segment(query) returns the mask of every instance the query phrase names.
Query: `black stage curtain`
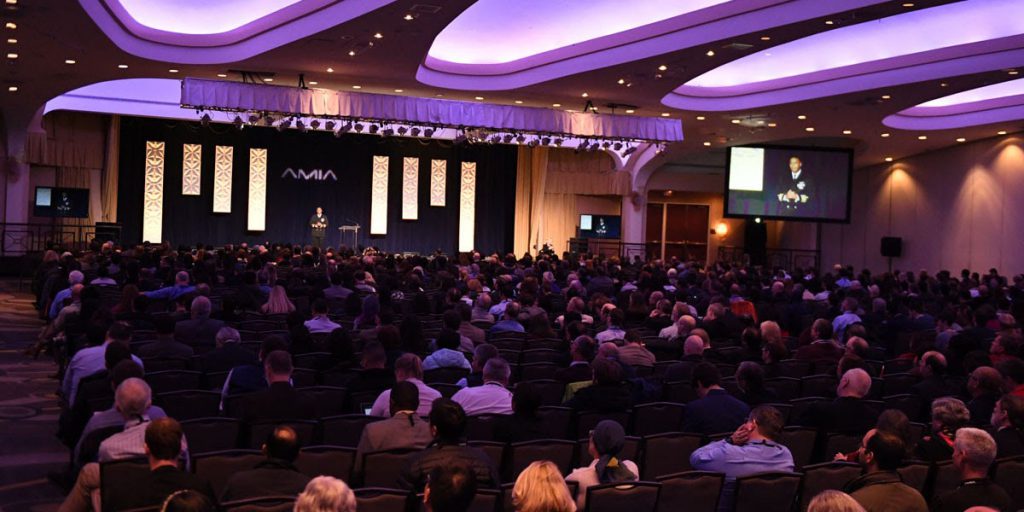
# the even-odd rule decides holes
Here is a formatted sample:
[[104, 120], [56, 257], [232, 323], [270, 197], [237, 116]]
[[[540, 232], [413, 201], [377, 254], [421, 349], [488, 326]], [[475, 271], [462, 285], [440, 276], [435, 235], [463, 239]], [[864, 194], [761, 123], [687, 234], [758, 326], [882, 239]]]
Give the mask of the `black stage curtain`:
[[[331, 133], [246, 127], [242, 131], [230, 125], [216, 124], [205, 127], [195, 123], [139, 118], [122, 119], [118, 208], [125, 243], [141, 242], [143, 196], [146, 141], [165, 141], [163, 238], [176, 245], [200, 243], [218, 245], [228, 243], [311, 242], [308, 220], [317, 205], [323, 207], [330, 224], [324, 244], [337, 247], [341, 242], [340, 225], [360, 223], [359, 244], [393, 252], [410, 251], [428, 253], [439, 249], [452, 255], [457, 251], [461, 161], [477, 162], [475, 247], [481, 251], [507, 253], [513, 247], [516, 167], [516, 147], [455, 145], [447, 141], [423, 141], [417, 139], [350, 134], [335, 138]], [[268, 148], [267, 220], [265, 232], [247, 232], [249, 147]], [[369, 237], [371, 168], [373, 155], [389, 156], [388, 235]], [[212, 199], [215, 149], [216, 145], [234, 146], [231, 214], [212, 214]], [[419, 157], [418, 221], [401, 221], [402, 171], [403, 157]], [[202, 181], [201, 196], [182, 196], [181, 191], [183, 148], [183, 143], [202, 144]], [[447, 160], [446, 207], [429, 207], [430, 160]], [[338, 180], [298, 179], [284, 175], [287, 169], [332, 171]]]

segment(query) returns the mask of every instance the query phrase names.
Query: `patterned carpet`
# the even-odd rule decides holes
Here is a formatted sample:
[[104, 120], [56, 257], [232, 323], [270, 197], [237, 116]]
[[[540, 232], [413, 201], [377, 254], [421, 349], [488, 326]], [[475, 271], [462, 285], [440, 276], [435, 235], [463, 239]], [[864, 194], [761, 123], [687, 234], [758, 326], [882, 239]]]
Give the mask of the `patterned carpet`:
[[0, 512], [54, 511], [63, 498], [62, 490], [47, 480], [47, 473], [65, 469], [69, 458], [68, 451], [55, 437], [59, 412], [55, 392], [58, 382], [50, 376], [56, 372], [56, 364], [44, 355], [35, 361], [21, 352], [33, 343], [43, 324], [32, 305], [32, 298], [27, 289], [20, 291], [18, 280], [0, 279], [0, 441]]

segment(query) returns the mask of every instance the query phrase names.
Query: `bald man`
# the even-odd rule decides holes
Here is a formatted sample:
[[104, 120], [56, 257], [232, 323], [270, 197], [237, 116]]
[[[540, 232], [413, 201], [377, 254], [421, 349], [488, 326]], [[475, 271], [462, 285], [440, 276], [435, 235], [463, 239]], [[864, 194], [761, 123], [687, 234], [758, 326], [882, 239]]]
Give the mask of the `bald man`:
[[815, 403], [800, 415], [797, 424], [807, 426], [816, 427], [824, 432], [860, 435], [866, 432], [874, 426], [880, 411], [865, 401], [872, 384], [871, 376], [861, 368], [855, 368], [846, 372], [838, 384], [836, 392], [837, 398], [830, 402]]
[[967, 389], [971, 398], [967, 405], [970, 412], [971, 423], [976, 426], [983, 427], [988, 426], [993, 410], [1002, 393], [1001, 392], [1003, 382], [1001, 374], [993, 367], [983, 366], [975, 369], [968, 378]]
[[680, 362], [667, 367], [664, 377], [665, 382], [674, 382], [678, 381], [689, 382], [694, 367], [698, 364], [705, 361], [704, 353], [705, 348], [703, 339], [697, 335], [690, 335], [685, 340], [683, 344], [683, 356]]
[[293, 464], [298, 455], [301, 447], [296, 432], [289, 426], [279, 426], [268, 434], [261, 450], [266, 458], [251, 469], [234, 473], [228, 480], [222, 492], [221, 502], [267, 496], [293, 496], [301, 493], [311, 478], [301, 473]]

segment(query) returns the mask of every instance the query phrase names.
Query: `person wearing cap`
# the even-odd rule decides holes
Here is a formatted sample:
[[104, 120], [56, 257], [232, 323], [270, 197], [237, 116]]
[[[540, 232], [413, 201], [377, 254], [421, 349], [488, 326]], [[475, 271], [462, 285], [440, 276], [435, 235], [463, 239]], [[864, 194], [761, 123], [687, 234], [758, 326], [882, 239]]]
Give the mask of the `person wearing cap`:
[[577, 504], [578, 510], [585, 510], [587, 489], [591, 486], [610, 483], [636, 481], [639, 477], [639, 469], [633, 461], [619, 459], [618, 457], [625, 444], [625, 433], [623, 428], [618, 422], [611, 420], [601, 420], [591, 432], [587, 450], [593, 459], [590, 465], [576, 469], [566, 477], [566, 481], [578, 482]]

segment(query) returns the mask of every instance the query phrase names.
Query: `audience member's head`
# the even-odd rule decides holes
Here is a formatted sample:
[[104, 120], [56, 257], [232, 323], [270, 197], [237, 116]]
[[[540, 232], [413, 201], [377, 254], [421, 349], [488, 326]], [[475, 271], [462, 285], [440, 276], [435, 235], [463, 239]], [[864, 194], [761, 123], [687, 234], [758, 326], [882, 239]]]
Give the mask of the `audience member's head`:
[[267, 355], [263, 362], [266, 376], [268, 383], [290, 382], [293, 368], [291, 355], [287, 351], [281, 350], [275, 350]]
[[200, 492], [193, 490], [186, 489], [173, 492], [166, 498], [160, 508], [160, 512], [215, 512], [216, 508], [207, 496]]
[[1008, 391], [1012, 391], [1020, 386], [1024, 385], [1024, 361], [1015, 358], [1006, 359], [998, 363], [997, 367], [1004, 379], [1004, 384]]
[[923, 378], [934, 377], [940, 377], [946, 374], [947, 366], [947, 361], [944, 355], [937, 351], [927, 351], [919, 358], [917, 370]]
[[694, 367], [691, 379], [693, 387], [697, 390], [699, 395], [703, 397], [710, 389], [720, 388], [721, 379], [720, 372], [717, 367], [712, 364], [705, 362], [701, 362]]
[[411, 412], [415, 412], [419, 406], [419, 389], [415, 384], [406, 381], [396, 383], [391, 389], [390, 398], [390, 411], [393, 416], [400, 411]]
[[618, 359], [618, 346], [613, 342], [607, 342], [601, 343], [597, 350], [597, 354], [595, 360], [600, 358], [613, 359]]
[[596, 342], [590, 336], [579, 336], [574, 339], [570, 346], [570, 350], [573, 361], [585, 362], [589, 362], [594, 359], [596, 348]]
[[207, 319], [210, 315], [212, 306], [210, 300], [206, 297], [201, 295], [194, 298], [191, 303], [190, 312], [193, 319]]
[[500, 384], [505, 387], [508, 383], [511, 372], [509, 365], [502, 357], [495, 357], [488, 360], [483, 369], [482, 378], [485, 383], [492, 382]]
[[517, 512], [576, 512], [576, 505], [558, 467], [551, 461], [544, 460], [533, 462], [518, 475], [512, 491], [512, 501]]
[[972, 397], [977, 397], [985, 395], [997, 395], [1001, 393], [1003, 382], [1001, 374], [994, 368], [987, 366], [982, 366], [973, 370], [970, 375], [967, 384], [968, 390]]
[[961, 428], [967, 425], [970, 420], [970, 414], [965, 404], [961, 400], [951, 397], [941, 397], [933, 401], [931, 405], [931, 426], [934, 433], [945, 433], [951, 437]]
[[748, 422], [749, 426], [754, 428], [760, 436], [776, 442], [781, 435], [785, 425], [785, 421], [780, 411], [774, 407], [766, 405], [761, 405], [753, 409], [748, 416]]
[[406, 353], [399, 357], [395, 362], [395, 374], [397, 382], [412, 379], [422, 380], [423, 376], [422, 361], [416, 354]]
[[965, 479], [977, 478], [986, 476], [992, 463], [996, 459], [997, 449], [995, 441], [990, 434], [981, 429], [966, 427], [957, 431], [952, 459], [954, 464], [961, 472], [961, 476]]
[[126, 380], [132, 378], [143, 379], [144, 375], [143, 369], [129, 357], [117, 363], [110, 372], [110, 378], [114, 391]]
[[735, 376], [738, 387], [746, 393], [751, 393], [758, 392], [764, 389], [764, 371], [760, 365], [752, 361], [742, 361], [737, 370]]
[[1017, 430], [1024, 431], [1024, 397], [1020, 397], [1015, 395], [1005, 394], [997, 401], [990, 419], [992, 426], [997, 429], [1011, 428]]
[[459, 443], [465, 431], [466, 425], [466, 415], [461, 405], [447, 398], [438, 398], [433, 402], [429, 417], [431, 430], [435, 440], [443, 444], [455, 444]]
[[593, 373], [593, 380], [595, 384], [602, 385], [619, 385], [622, 381], [622, 368], [618, 361], [609, 358], [597, 357], [591, 365]]
[[235, 329], [226, 325], [218, 331], [215, 338], [216, 346], [221, 347], [228, 344], [235, 343], [240, 343], [240, 333]]
[[594, 468], [601, 483], [607, 483], [631, 480], [635, 480], [638, 476], [632, 474], [625, 466], [619, 463], [617, 458], [625, 444], [625, 431], [619, 423], [613, 420], [601, 420], [591, 432], [588, 447], [591, 456], [597, 461]]
[[474, 372], [482, 372], [485, 365], [491, 359], [499, 356], [499, 351], [495, 345], [485, 343], [475, 347], [473, 359], [471, 365]]
[[869, 374], [861, 368], [855, 368], [848, 371], [844, 374], [837, 388], [837, 396], [842, 397], [850, 397], [860, 399], [864, 398], [870, 391], [872, 380]]
[[865, 466], [869, 473], [881, 471], [895, 471], [900, 465], [906, 453], [906, 449], [902, 440], [893, 434], [872, 429], [865, 434], [859, 456], [861, 464]]
[[369, 369], [385, 369], [387, 362], [387, 354], [383, 345], [378, 341], [371, 341], [364, 345], [361, 358], [360, 365], [364, 370]]
[[830, 489], [817, 494], [808, 505], [807, 512], [865, 512], [865, 509], [853, 498], [849, 495], [839, 490]]
[[125, 380], [118, 385], [115, 392], [115, 407], [125, 419], [138, 419], [146, 414], [152, 402], [151, 388], [145, 381], [140, 378], [132, 377]]
[[811, 335], [814, 340], [827, 340], [832, 338], [833, 332], [832, 324], [827, 319], [819, 318], [812, 323], [811, 330]]
[[154, 420], [147, 425], [144, 436], [144, 446], [146, 455], [149, 459], [151, 468], [157, 465], [176, 464], [181, 454], [183, 432], [179, 423], [175, 419], [165, 417]]
[[896, 409], [886, 409], [878, 417], [875, 428], [879, 431], [886, 432], [893, 434], [900, 438], [904, 443], [905, 447], [909, 450], [912, 446], [914, 442], [914, 432], [909, 418], [903, 411]]
[[290, 427], [285, 425], [280, 425], [268, 434], [262, 448], [264, 455], [272, 459], [282, 460], [292, 464], [298, 456], [301, 447], [296, 431]]
[[701, 356], [704, 351], [704, 343], [701, 337], [696, 335], [689, 335], [685, 340], [683, 346], [683, 352], [684, 356]]
[[780, 326], [777, 322], [769, 320], [770, 321], [765, 321], [760, 324], [760, 331], [762, 340], [766, 343], [774, 341], [782, 341], [782, 335]]
[[476, 494], [477, 483], [475, 473], [463, 463], [440, 464], [429, 472], [423, 500], [427, 512], [464, 512], [468, 510]]
[[344, 481], [329, 476], [319, 476], [309, 481], [303, 492], [298, 495], [294, 507], [294, 512], [356, 512], [356, 498], [354, 493]]

